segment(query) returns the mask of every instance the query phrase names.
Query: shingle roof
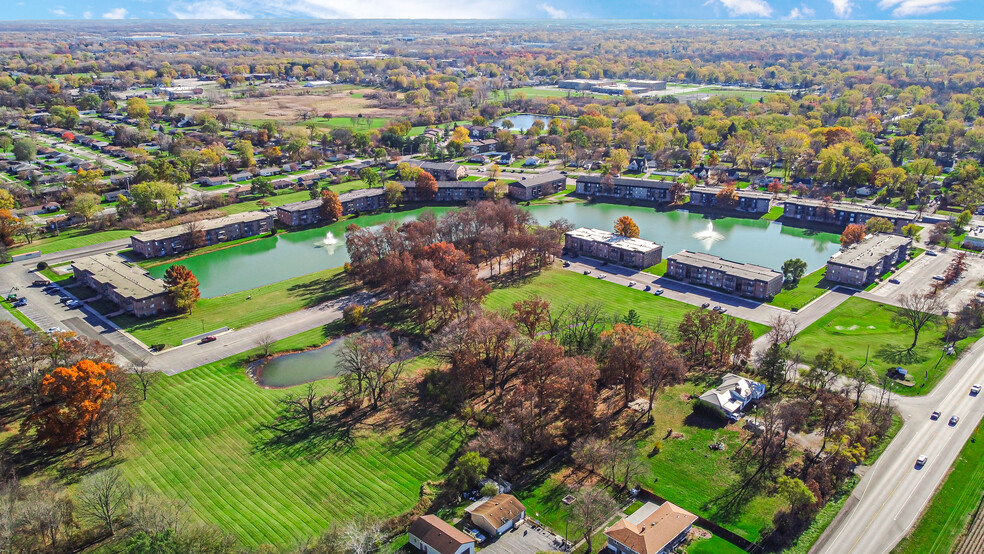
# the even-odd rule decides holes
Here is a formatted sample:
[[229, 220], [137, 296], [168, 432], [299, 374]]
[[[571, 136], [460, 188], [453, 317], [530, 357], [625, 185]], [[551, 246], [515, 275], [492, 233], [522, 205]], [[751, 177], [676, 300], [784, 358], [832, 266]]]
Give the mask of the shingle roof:
[[696, 521], [698, 517], [669, 502], [665, 502], [656, 509], [654, 504], [648, 503], [631, 516], [619, 521], [605, 531], [605, 534], [639, 554], [654, 554], [659, 552]]
[[470, 514], [483, 516], [497, 529], [498, 529], [524, 512], [525, 508], [521, 502], [513, 496], [508, 494], [499, 494], [476, 506], [470, 506], [465, 510]]
[[419, 517], [409, 528], [409, 533], [437, 551], [441, 554], [454, 554], [461, 546], [475, 542], [471, 537], [434, 515], [430, 514]]

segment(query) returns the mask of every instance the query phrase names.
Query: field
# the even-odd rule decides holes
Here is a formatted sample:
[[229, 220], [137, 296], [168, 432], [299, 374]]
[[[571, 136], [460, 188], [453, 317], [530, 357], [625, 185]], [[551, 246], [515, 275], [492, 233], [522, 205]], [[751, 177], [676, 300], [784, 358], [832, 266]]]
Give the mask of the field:
[[548, 88], [532, 87], [522, 87], [509, 90], [511, 99], [515, 99], [519, 93], [525, 94], [527, 98], [554, 98], [581, 97], [581, 96], [593, 98], [620, 98], [616, 96], [577, 91], [552, 87]]
[[324, 302], [350, 292], [350, 285], [340, 276], [341, 268], [334, 268], [261, 287], [219, 297], [202, 299], [191, 314], [180, 314], [148, 319], [136, 318], [128, 315], [115, 318], [115, 323], [146, 344], [180, 345], [182, 339], [225, 326], [241, 328]]
[[[329, 433], [293, 442], [278, 440], [266, 426], [276, 417], [276, 401], [285, 391], [260, 389], [244, 374], [241, 357], [234, 357], [161, 380], [150, 392], [149, 400], [141, 405], [140, 418], [145, 430], [127, 449], [121, 469], [135, 486], [144, 487], [165, 497], [185, 500], [192, 514], [235, 535], [248, 547], [270, 542], [283, 548], [323, 532], [329, 525], [365, 514], [386, 518], [405, 512], [416, 503], [422, 482], [439, 477], [464, 437], [461, 426], [450, 422], [423, 422], [401, 432], [388, 429], [355, 432], [350, 438]], [[296, 348], [325, 340], [321, 328], [277, 343], [279, 349]], [[319, 387], [332, 387], [333, 381], [321, 381]]]
[[[917, 347], [911, 355], [903, 352], [911, 343], [912, 331], [892, 325], [893, 307], [868, 300], [857, 298], [850, 298], [800, 333], [793, 345], [810, 358], [824, 347], [834, 347], [838, 352], [859, 365], [865, 362], [866, 356], [873, 371], [879, 379], [890, 368], [903, 366], [919, 384], [913, 387], [897, 386], [894, 391], [904, 395], [920, 395], [928, 393], [942, 377], [955, 358], [947, 356], [941, 359], [943, 326], [933, 326], [929, 324], [921, 331]], [[972, 336], [957, 343], [956, 349], [958, 354], [982, 335], [979, 331]]]
[[803, 277], [795, 288], [782, 290], [769, 304], [785, 309], [801, 309], [809, 303], [823, 295], [828, 290], [835, 287], [836, 283], [830, 283], [824, 279], [826, 268], [821, 268]]
[[[550, 302], [552, 306], [558, 307], [574, 303], [600, 303], [606, 314], [624, 316], [631, 309], [636, 311], [644, 324], [651, 324], [661, 321], [675, 341], [676, 329], [684, 314], [694, 309], [691, 305], [651, 294], [592, 277], [557, 268], [553, 268], [527, 280], [520, 285], [495, 288], [485, 302], [488, 309], [508, 309], [516, 302], [537, 295]], [[753, 322], [748, 323], [756, 337], [767, 332], [767, 327]]]
[[964, 446], [941, 487], [937, 490], [931, 502], [910, 534], [893, 550], [893, 554], [932, 554], [952, 552], [964, 530], [970, 522], [979, 505], [984, 494], [984, 426], [978, 425], [971, 438]]
[[9, 250], [9, 254], [13, 255], [40, 250], [46, 254], [97, 244], [123, 238], [127, 238], [137, 232], [132, 230], [111, 230], [96, 232], [81, 228], [79, 229], [70, 229], [63, 231], [58, 235], [35, 239], [32, 244], [19, 246]]
[[773, 206], [769, 211], [760, 218], [761, 219], [772, 221], [775, 221], [782, 217], [784, 213], [784, 206]]
[[[229, 215], [262, 209], [262, 206], [258, 202], [262, 200], [269, 203], [269, 205], [275, 207], [294, 202], [302, 201], [310, 199], [310, 194], [308, 190], [294, 191], [290, 189], [279, 191], [277, 195], [249, 200], [217, 208]], [[330, 189], [339, 194], [358, 189], [365, 188], [365, 183], [361, 180], [353, 180], [342, 183], [329, 185], [323, 182], [322, 186]]]

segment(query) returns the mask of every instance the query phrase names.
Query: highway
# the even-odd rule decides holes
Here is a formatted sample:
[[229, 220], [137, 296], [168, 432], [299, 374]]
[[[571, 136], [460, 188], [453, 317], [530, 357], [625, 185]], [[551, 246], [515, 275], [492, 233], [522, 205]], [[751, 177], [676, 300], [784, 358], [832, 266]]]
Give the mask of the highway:
[[[944, 378], [929, 395], [922, 397], [896, 397], [896, 405], [905, 420], [903, 428], [874, 465], [868, 469], [841, 511], [811, 551], [826, 554], [878, 554], [889, 552], [912, 527], [942, 481], [976, 426], [984, 416], [984, 393], [978, 396], [970, 395], [970, 387], [976, 383], [984, 384], [984, 340], [977, 342], [956, 361]], [[919, 455], [926, 455], [929, 461], [921, 468], [916, 468], [915, 461]], [[960, 416], [959, 424], [952, 426], [947, 423], [952, 415]], [[942, 412], [940, 419], [934, 421], [930, 417], [934, 409]]]

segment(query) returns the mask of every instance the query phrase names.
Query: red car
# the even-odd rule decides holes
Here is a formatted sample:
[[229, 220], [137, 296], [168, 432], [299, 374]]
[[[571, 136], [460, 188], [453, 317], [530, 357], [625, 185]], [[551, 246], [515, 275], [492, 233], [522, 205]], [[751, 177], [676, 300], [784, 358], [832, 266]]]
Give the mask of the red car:
[[217, 338], [216, 336], [207, 336], [203, 338], [202, 337], [200, 344], [204, 344], [212, 342], [218, 339]]

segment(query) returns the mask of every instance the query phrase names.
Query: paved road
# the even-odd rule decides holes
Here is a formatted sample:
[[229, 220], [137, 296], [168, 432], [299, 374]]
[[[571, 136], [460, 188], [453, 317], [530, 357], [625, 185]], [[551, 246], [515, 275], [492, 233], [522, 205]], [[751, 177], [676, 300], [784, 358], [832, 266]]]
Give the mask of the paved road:
[[[909, 531], [943, 479], [984, 414], [984, 398], [969, 395], [971, 384], [984, 383], [984, 341], [978, 341], [952, 366], [947, 375], [928, 396], [915, 398], [899, 397], [897, 405], [905, 421], [903, 428], [879, 459], [866, 473], [841, 511], [810, 552], [837, 554], [878, 554], [890, 551]], [[922, 454], [928, 456], [928, 463], [922, 468], [915, 468], [915, 459]], [[943, 413], [939, 421], [932, 421], [929, 414], [938, 409]], [[946, 422], [953, 415], [961, 416], [957, 426], [951, 426]]]

